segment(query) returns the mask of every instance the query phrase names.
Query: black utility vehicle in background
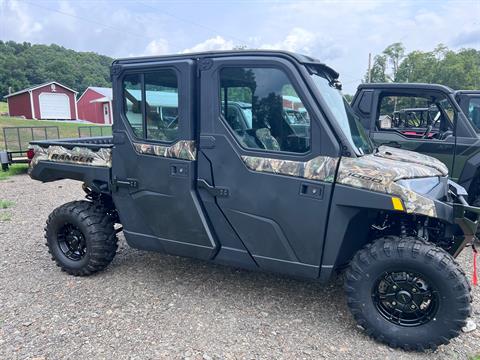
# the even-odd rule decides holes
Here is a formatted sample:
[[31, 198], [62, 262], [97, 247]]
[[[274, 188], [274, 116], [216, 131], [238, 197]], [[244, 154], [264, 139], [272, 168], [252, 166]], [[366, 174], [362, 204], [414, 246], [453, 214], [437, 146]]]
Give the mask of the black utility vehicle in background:
[[480, 205], [480, 91], [468, 90], [455, 91], [443, 85], [411, 83], [378, 83], [376, 84], [361, 84], [351, 103], [352, 107], [376, 146], [385, 145], [418, 152], [435, 157], [440, 160], [448, 166], [451, 178], [467, 189], [469, 196], [469, 201], [476, 206]]
[[[46, 238], [50, 253], [63, 270], [74, 275], [89, 275], [103, 269], [113, 260], [117, 247], [117, 233], [122, 230], [129, 245], [136, 248], [193, 257], [217, 263], [281, 273], [297, 277], [326, 281], [339, 271], [346, 270], [345, 288], [348, 304], [356, 320], [371, 336], [392, 346], [418, 350], [435, 347], [458, 335], [471, 311], [470, 288], [464, 274], [454, 259], [474, 238], [479, 210], [466, 204], [464, 188], [447, 179], [448, 169], [439, 160], [423, 155], [390, 147], [375, 148], [341, 93], [337, 73], [326, 65], [307, 56], [275, 51], [233, 51], [118, 60], [111, 66], [114, 100], [113, 137], [31, 142], [35, 155], [30, 168], [30, 177], [45, 182], [68, 178], [83, 182], [87, 200], [68, 203], [54, 210], [47, 221]], [[168, 117], [162, 109], [170, 108]]]

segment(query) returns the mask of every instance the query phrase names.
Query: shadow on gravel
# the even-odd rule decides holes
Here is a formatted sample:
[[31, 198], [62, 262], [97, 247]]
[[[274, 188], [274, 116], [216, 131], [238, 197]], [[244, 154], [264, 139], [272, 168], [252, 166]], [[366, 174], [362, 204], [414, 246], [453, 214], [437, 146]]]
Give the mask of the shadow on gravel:
[[[358, 332], [347, 308], [344, 296], [342, 277], [336, 277], [326, 284], [292, 278], [270, 273], [250, 271], [206, 262], [200, 260], [134, 250], [126, 248], [121, 253], [111, 265], [107, 276], [123, 276], [125, 281], [132, 281], [144, 283], [149, 290], [158, 293], [165, 291], [165, 287], [183, 296], [194, 297], [199, 301], [217, 302], [217, 306], [222, 306], [226, 300], [237, 307], [253, 307], [257, 309], [268, 311], [269, 315], [281, 317], [289, 314], [309, 322], [327, 318], [332, 319], [342, 324], [343, 330]], [[316, 313], [312, 319], [312, 312]]]

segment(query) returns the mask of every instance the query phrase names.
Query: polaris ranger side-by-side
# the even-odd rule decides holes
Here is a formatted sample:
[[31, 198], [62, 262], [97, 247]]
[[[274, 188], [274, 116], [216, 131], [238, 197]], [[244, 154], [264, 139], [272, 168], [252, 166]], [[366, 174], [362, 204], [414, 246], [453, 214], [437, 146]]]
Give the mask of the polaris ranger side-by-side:
[[87, 200], [68, 203], [54, 210], [47, 220], [46, 235], [48, 248], [57, 264], [71, 275], [88, 275], [103, 269], [113, 260], [117, 247], [116, 233], [122, 230], [129, 245], [136, 248], [192, 257], [249, 269], [257, 269], [324, 281], [345, 269], [345, 287], [348, 304], [354, 317], [369, 335], [394, 347], [418, 350], [435, 347], [458, 335], [471, 311], [470, 285], [454, 258], [473, 241], [480, 209], [467, 205], [465, 190], [447, 178], [448, 170], [441, 161], [417, 153], [386, 147], [374, 148], [363, 128], [341, 94], [337, 72], [315, 59], [291, 53], [271, 51], [231, 51], [118, 60], [111, 66], [114, 100], [113, 137], [33, 142], [34, 156], [30, 171], [31, 178], [45, 182], [68, 178], [83, 182]]
[[468, 90], [455, 91], [445, 86], [434, 84], [404, 83], [380, 83], [376, 84], [361, 84], [358, 89], [352, 101], [352, 107], [360, 119], [367, 132], [376, 146], [386, 145], [419, 152], [439, 159], [446, 164], [449, 169], [450, 176], [468, 191], [470, 201], [473, 205], [480, 206], [480, 91]]

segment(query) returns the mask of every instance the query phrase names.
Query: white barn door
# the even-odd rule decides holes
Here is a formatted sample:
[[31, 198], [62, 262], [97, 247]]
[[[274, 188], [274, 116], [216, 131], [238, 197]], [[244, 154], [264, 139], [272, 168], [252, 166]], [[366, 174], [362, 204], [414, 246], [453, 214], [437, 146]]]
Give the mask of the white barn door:
[[42, 93], [39, 95], [40, 115], [40, 119], [71, 119], [70, 100], [68, 95], [61, 93]]

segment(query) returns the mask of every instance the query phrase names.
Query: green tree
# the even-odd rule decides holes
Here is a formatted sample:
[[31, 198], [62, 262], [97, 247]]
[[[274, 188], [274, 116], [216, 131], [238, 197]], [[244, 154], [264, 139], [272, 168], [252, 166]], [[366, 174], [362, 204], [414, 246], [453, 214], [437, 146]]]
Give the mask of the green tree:
[[[429, 52], [415, 50], [405, 55], [405, 49], [401, 43], [394, 43], [386, 48], [380, 55], [375, 56], [371, 74], [371, 82], [384, 82], [388, 81], [399, 82], [413, 82], [436, 83], [445, 85], [455, 89], [480, 89], [480, 50], [472, 49], [462, 49], [458, 51], [449, 50], [445, 45], [441, 44], [437, 45], [433, 51]], [[366, 82], [368, 78], [368, 73], [365, 77]]]
[[392, 68], [391, 80], [396, 82], [396, 76], [401, 62], [405, 55], [405, 48], [402, 43], [398, 42], [390, 45], [383, 51], [383, 53], [387, 58], [388, 62], [391, 64]]
[[78, 52], [56, 45], [33, 45], [29, 43], [18, 43], [11, 41], [4, 42], [0, 40], [0, 98], [8, 94], [9, 88], [13, 91], [17, 91], [29, 86], [35, 85], [50, 81], [57, 81], [82, 93], [89, 86], [110, 86], [109, 69], [112, 59], [108, 57], [91, 52]]
[[[388, 82], [387, 81], [388, 77], [387, 76], [387, 57], [384, 55], [376, 55], [374, 58], [371, 70], [371, 77], [370, 81], [374, 83]], [[368, 74], [368, 69], [367, 72], [364, 78], [364, 82], [368, 82], [369, 77]]]

